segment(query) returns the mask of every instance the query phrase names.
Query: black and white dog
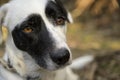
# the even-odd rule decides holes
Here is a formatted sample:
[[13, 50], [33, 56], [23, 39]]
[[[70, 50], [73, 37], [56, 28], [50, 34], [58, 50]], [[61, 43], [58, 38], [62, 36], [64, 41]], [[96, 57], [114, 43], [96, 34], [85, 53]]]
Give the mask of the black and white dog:
[[[5, 54], [3, 58], [3, 63], [1, 60], [0, 69], [0, 80], [37, 80], [40, 78], [44, 80], [46, 80], [47, 73], [48, 74], [52, 74], [51, 70], [56, 70], [65, 66], [71, 63], [71, 53], [66, 41], [65, 32], [66, 34], [66, 26], [67, 22], [72, 22], [72, 20], [71, 16], [68, 12], [63, 6], [59, 0], [11, 0], [9, 3], [5, 4], [1, 7], [0, 8], [0, 25], [5, 26], [8, 30], [8, 37], [6, 41], [6, 47]], [[4, 67], [5, 66], [1, 64], [4, 63], [7, 65], [8, 68]], [[49, 77], [49, 79], [47, 80], [54, 80]], [[0, 33], [0, 37], [2, 40], [1, 35], [1, 30]], [[13, 70], [8, 70], [10, 69], [15, 69]]]

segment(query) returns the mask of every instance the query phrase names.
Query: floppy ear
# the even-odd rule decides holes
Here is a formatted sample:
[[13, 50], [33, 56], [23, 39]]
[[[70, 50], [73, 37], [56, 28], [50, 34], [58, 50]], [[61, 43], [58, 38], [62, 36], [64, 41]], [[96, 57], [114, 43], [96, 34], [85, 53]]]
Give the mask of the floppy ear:
[[2, 34], [2, 26], [5, 26], [3, 25], [4, 19], [4, 18], [6, 15], [8, 7], [6, 3], [5, 5], [1, 6], [0, 9], [0, 45], [3, 41]]

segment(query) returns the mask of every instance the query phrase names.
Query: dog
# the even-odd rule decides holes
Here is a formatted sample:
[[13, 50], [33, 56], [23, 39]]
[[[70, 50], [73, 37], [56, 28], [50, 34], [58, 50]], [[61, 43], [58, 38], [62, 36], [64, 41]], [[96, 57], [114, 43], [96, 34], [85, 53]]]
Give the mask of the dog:
[[[4, 56], [4, 60], [13, 68], [15, 69], [17, 74], [22, 77], [26, 79], [29, 78], [36, 78], [40, 76], [39, 71], [40, 70], [55, 70], [63, 67], [71, 63], [71, 53], [69, 48], [66, 42], [66, 36], [65, 38], [66, 28], [66, 23], [68, 22], [72, 22], [72, 19], [70, 15], [67, 10], [63, 7], [62, 3], [58, 0], [29, 0], [31, 1], [25, 0], [11, 0], [10, 2], [3, 5], [0, 9], [0, 21], [2, 26], [6, 26], [8, 30], [9, 31], [7, 40], [6, 41], [6, 51]], [[11, 80], [17, 80], [17, 78], [15, 79], [8, 79]], [[3, 75], [4, 71], [3, 72], [1, 71]]]
[[[58, 0], [12, 0], [0, 7], [0, 24], [1, 26], [5, 26], [8, 30], [8, 37], [5, 44], [6, 47], [4, 56], [0, 61], [0, 80], [56, 80], [57, 73], [60, 73], [56, 71], [61, 69], [64, 71], [66, 70], [70, 72], [70, 66], [67, 70], [65, 67], [70, 64], [72, 59], [71, 52], [66, 42], [66, 30], [67, 26], [66, 26], [68, 22], [71, 23], [73, 22], [70, 13], [63, 7], [62, 3]], [[2, 30], [0, 26], [0, 36], [2, 36]], [[2, 37], [0, 37], [0, 42], [2, 42]]]

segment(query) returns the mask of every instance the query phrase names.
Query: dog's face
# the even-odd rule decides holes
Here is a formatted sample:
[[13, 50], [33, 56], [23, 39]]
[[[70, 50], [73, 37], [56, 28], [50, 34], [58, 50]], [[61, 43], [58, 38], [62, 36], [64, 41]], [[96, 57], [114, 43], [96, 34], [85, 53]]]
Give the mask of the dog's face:
[[[7, 11], [4, 24], [7, 26], [8, 26], [9, 31], [12, 38], [11, 39], [16, 47], [18, 49], [25, 52], [32, 57], [36, 64], [40, 65], [39, 66], [50, 70], [57, 69], [66, 65], [70, 63], [71, 57], [71, 53], [66, 42], [65, 31], [66, 33], [66, 23], [71, 21], [71, 18], [69, 14], [62, 5], [60, 1], [58, 0], [30, 0], [32, 1], [24, 0], [14, 0], [7, 4], [8, 5], [9, 5], [8, 11]], [[16, 54], [15, 52], [14, 54]]]

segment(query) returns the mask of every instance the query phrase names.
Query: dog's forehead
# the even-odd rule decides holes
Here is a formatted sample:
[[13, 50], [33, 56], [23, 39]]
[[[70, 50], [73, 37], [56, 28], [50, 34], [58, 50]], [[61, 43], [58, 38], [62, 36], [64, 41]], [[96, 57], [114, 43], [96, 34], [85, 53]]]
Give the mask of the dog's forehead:
[[46, 17], [45, 13], [45, 9], [46, 9], [48, 3], [52, 1], [53, 2], [56, 4], [56, 0], [29, 0], [31, 1], [27, 0], [13, 0], [9, 3], [9, 7], [7, 16], [5, 21], [7, 21], [3, 24], [6, 26], [9, 26], [10, 30], [12, 31], [16, 25], [17, 25], [24, 21], [29, 15], [34, 14], [40, 14], [41, 17]]

